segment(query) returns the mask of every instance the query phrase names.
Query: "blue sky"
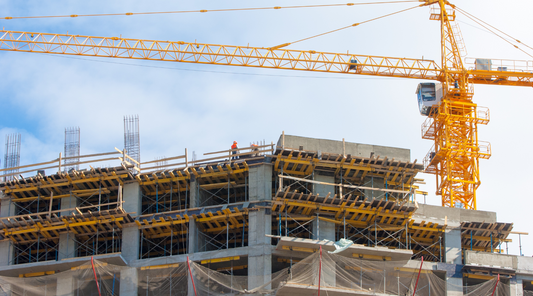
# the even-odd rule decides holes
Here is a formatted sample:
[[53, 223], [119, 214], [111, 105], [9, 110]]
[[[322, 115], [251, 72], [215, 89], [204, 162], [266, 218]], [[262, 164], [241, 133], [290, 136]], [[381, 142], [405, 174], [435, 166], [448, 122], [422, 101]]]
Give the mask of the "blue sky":
[[[235, 139], [243, 146], [254, 141], [276, 142], [282, 131], [288, 134], [406, 148], [411, 149], [412, 159], [421, 162], [433, 143], [420, 137], [420, 127], [425, 118], [419, 115], [414, 92], [419, 81], [413, 80], [204, 65], [7, 52], [0, 52], [0, 68], [3, 74], [0, 80], [0, 152], [3, 157], [5, 134], [22, 132], [21, 164], [27, 164], [54, 159], [63, 149], [65, 127], [78, 126], [81, 130], [81, 154], [112, 151], [123, 146], [123, 115], [139, 114], [142, 160], [147, 161], [157, 157], [182, 155], [185, 148], [198, 154], [227, 149]], [[234, 12], [218, 12], [137, 16], [93, 17], [4, 20], [5, 16], [26, 16], [167, 11], [343, 3], [326, 0], [320, 1], [188, 1], [77, 1], [57, 0], [52, 2], [7, 0], [0, 2], [0, 23], [6, 30], [136, 38], [269, 47], [290, 42], [417, 5], [413, 3]], [[528, 152], [533, 145], [530, 119], [533, 108], [533, 90], [529, 88], [475, 85], [474, 102], [491, 109], [491, 124], [480, 127], [479, 139], [491, 142], [493, 157], [480, 163], [482, 185], [478, 191], [478, 209], [498, 212], [498, 221], [515, 223], [515, 230], [531, 232], [531, 236], [523, 238], [525, 255], [533, 256], [533, 231], [528, 220], [533, 203], [527, 184], [532, 178], [533, 161]], [[289, 46], [294, 49], [431, 59], [440, 62], [439, 22], [429, 21], [429, 8], [423, 7], [387, 18]], [[457, 0], [454, 4], [533, 47], [531, 10], [533, 2], [525, 0], [514, 1], [505, 8], [500, 0], [473, 1]], [[470, 57], [517, 60], [533, 59], [459, 14], [458, 19]], [[428, 183], [421, 189], [430, 192], [427, 203], [440, 204], [440, 198], [434, 195], [434, 175], [421, 175]], [[518, 243], [512, 243], [509, 252], [518, 253]], [[532, 56], [533, 50], [523, 47]]]

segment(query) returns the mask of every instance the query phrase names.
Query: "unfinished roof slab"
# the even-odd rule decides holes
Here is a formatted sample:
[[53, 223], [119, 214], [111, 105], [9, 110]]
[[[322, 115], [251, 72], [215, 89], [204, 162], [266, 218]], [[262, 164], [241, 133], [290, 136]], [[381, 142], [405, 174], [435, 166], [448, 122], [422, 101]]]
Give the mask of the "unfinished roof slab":
[[345, 142], [343, 146], [343, 141], [329, 140], [287, 135], [281, 135], [276, 146], [281, 147], [297, 149], [301, 147], [305, 150], [312, 151], [319, 151], [329, 153], [346, 154], [346, 155], [350, 154], [353, 156], [369, 157], [373, 154], [382, 158], [386, 156], [390, 159], [394, 158], [397, 160], [408, 162], [410, 161], [410, 149], [364, 144]]

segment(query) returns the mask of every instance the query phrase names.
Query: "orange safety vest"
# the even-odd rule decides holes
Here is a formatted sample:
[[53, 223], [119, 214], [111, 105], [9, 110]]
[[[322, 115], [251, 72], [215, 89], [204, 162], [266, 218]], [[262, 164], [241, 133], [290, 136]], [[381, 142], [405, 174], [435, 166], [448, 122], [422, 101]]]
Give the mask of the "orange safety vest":
[[237, 144], [233, 144], [231, 147], [231, 149], [237, 149]]

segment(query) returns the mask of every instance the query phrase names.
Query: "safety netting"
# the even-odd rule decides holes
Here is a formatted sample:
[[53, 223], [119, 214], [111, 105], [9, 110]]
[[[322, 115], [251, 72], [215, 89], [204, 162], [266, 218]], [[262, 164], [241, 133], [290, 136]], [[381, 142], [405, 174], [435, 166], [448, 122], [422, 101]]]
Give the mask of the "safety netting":
[[[88, 262], [70, 270], [54, 274], [35, 277], [0, 277], [0, 285], [4, 295], [23, 296], [74, 295], [79, 296], [124, 295], [154, 296], [163, 295], [194, 295], [198, 296], [209, 295], [317, 295], [318, 291], [326, 295], [374, 295], [378, 294], [430, 296], [435, 295], [447, 295], [447, 289], [456, 289], [431, 270], [424, 269], [420, 270], [421, 261], [372, 261], [332, 254], [317, 252], [288, 267], [267, 275], [263, 274], [244, 276], [238, 276], [211, 269], [194, 262], [186, 262], [163, 264], [157, 259], [143, 261], [143, 267], [116, 266], [96, 260]], [[473, 286], [466, 287], [458, 286], [456, 291], [468, 296], [509, 295], [509, 286], [496, 279]]]

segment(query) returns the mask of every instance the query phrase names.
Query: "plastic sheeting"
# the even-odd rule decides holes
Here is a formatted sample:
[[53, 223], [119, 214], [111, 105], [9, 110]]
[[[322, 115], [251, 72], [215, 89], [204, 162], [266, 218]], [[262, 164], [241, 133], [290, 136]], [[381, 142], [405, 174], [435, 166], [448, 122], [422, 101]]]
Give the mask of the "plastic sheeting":
[[[170, 295], [194, 295], [191, 278], [194, 282], [197, 295], [308, 295], [316, 293], [319, 286], [324, 295], [342, 295], [346, 294], [367, 295], [383, 294], [396, 295], [413, 295], [418, 275], [419, 261], [372, 261], [350, 258], [324, 252], [316, 252], [288, 268], [283, 269], [270, 275], [242, 276], [234, 276], [213, 270], [190, 261], [190, 274], [187, 262], [163, 265], [151, 266], [151, 260], [144, 261], [148, 267], [133, 267], [109, 265], [95, 260], [95, 269], [102, 295], [132, 295], [147, 296]], [[96, 296], [98, 292], [90, 261], [75, 269], [51, 275], [30, 278], [8, 277], [0, 277], [0, 286], [5, 291], [4, 295], [23, 296], [74, 295], [79, 296]], [[415, 295], [421, 296], [446, 295], [446, 282], [431, 271], [423, 270], [419, 279]], [[473, 296], [491, 295], [497, 280], [492, 280], [476, 286], [458, 287], [457, 291], [463, 291], [464, 295]], [[509, 296], [509, 286], [499, 281], [494, 295]]]

